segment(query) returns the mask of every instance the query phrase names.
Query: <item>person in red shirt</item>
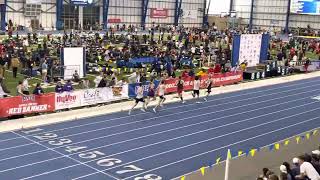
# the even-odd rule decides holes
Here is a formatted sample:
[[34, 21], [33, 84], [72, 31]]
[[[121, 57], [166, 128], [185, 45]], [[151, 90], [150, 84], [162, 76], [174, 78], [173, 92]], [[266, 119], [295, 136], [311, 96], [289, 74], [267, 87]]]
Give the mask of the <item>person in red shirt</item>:
[[290, 55], [291, 59], [294, 57], [295, 53], [295, 49], [292, 47], [290, 50]]
[[221, 73], [221, 65], [220, 64], [216, 64], [214, 68], [214, 73]]
[[182, 78], [186, 78], [190, 75], [188, 75], [188, 71], [186, 69], [184, 72], [183, 70], [182, 76], [181, 74]]

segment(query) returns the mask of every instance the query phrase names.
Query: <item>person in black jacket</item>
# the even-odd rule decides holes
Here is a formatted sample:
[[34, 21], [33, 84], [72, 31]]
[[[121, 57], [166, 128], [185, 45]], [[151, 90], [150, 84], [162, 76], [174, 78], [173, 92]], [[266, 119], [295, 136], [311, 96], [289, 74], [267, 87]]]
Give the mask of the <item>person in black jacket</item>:
[[[7, 97], [7, 94], [11, 93], [7, 88], [4, 83], [3, 80], [4, 79], [0, 77], [0, 88], [2, 89], [3, 93], [4, 93], [6, 94], [2, 94], [3, 97]], [[1, 96], [1, 93], [0, 95]]]
[[44, 92], [40, 84], [41, 83], [37, 83], [37, 84], [33, 92], [34, 95], [40, 95], [44, 94]]
[[98, 88], [100, 88], [107, 87], [107, 83], [105, 75], [100, 82], [98, 86]]

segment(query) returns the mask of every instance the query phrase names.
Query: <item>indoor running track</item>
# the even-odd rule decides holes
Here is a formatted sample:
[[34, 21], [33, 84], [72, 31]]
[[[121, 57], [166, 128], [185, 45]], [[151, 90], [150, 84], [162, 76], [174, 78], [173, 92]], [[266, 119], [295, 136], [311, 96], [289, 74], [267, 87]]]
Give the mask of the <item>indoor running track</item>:
[[311, 98], [320, 96], [320, 77], [306, 80], [218, 95], [210, 97], [208, 102], [197, 104], [193, 101], [189, 101], [185, 104], [176, 103], [168, 104], [157, 114], [149, 112], [143, 113], [136, 109], [129, 117], [125, 111], [108, 115], [88, 118], [80, 120], [45, 126], [37, 128], [0, 134], [0, 180], [28, 179], [37, 180], [79, 180], [112, 180], [116, 179], [153, 180], [168, 180], [193, 171], [214, 162], [216, 158], [224, 155], [229, 148], [234, 151], [262, 147], [298, 134], [320, 127], [320, 102]]

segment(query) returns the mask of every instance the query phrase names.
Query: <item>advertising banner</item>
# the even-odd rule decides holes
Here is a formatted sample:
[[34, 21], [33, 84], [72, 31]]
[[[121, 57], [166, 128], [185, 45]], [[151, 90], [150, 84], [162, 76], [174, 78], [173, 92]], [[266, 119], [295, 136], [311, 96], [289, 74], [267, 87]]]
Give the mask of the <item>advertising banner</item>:
[[0, 117], [11, 117], [9, 116], [28, 114], [36, 113], [53, 112], [55, 109], [55, 101], [54, 103], [55, 98], [55, 94], [53, 93], [48, 93], [50, 94], [38, 95], [19, 96], [13, 97], [0, 99], [1, 108], [0, 111]]
[[[138, 83], [133, 83], [135, 84], [129, 84], [128, 87], [128, 95], [130, 98], [134, 98], [136, 95], [136, 94], [138, 87]], [[144, 96], [147, 96], [148, 94], [150, 83], [148, 80], [147, 82], [142, 85], [142, 86], [144, 90]], [[158, 86], [159, 82], [160, 81], [155, 81], [156, 88]]]
[[121, 19], [117, 18], [110, 18], [109, 20], [108, 18], [108, 23], [121, 23]]
[[257, 65], [260, 61], [261, 48], [262, 38], [262, 34], [244, 34], [246, 35], [241, 35], [240, 45], [239, 58], [239, 64], [240, 64], [245, 61], [247, 61], [248, 65], [248, 67], [252, 67]]
[[75, 92], [70, 92], [56, 93], [55, 98], [55, 104], [56, 110], [66, 109], [70, 108], [79, 107], [81, 106], [81, 95], [80, 91], [73, 91]]
[[[231, 84], [242, 81], [243, 79], [243, 74], [240, 70], [239, 72], [232, 73], [216, 74], [212, 75], [213, 82], [213, 86], [219, 86]], [[176, 81], [179, 79], [169, 79], [165, 81], [166, 87], [166, 93], [172, 93], [177, 92], [177, 90]], [[186, 91], [193, 90], [193, 84], [194, 78], [190, 77], [185, 79], [184, 80], [184, 90]], [[208, 78], [208, 76], [203, 76], [200, 78], [201, 82], [201, 88], [206, 88], [206, 82]]]
[[197, 19], [198, 13], [198, 11], [196, 10], [183, 10], [183, 16], [182, 14], [183, 18], [193, 19]]
[[168, 16], [168, 9], [161, 9], [155, 8], [151, 8], [150, 17], [153, 18], [167, 18]]
[[100, 88], [90, 89], [80, 90], [72, 92], [65, 92], [60, 94], [56, 93], [55, 102], [56, 111], [57, 110], [72, 108], [97, 104], [102, 103], [128, 98], [128, 87], [129, 86], [125, 85], [121, 87], [117, 87], [109, 88], [110, 87]]
[[[213, 82], [213, 86], [219, 86], [231, 84], [242, 81], [243, 79], [243, 74], [242, 70], [237, 72], [232, 72], [221, 74], [216, 74], [212, 75]], [[176, 78], [173, 78], [165, 80], [166, 92], [167, 93], [173, 93], [177, 92], [177, 88], [176, 83], [178, 79]], [[184, 91], [188, 91], [193, 89], [193, 82], [194, 78], [193, 77], [189, 77], [182, 80], [184, 80]], [[136, 92], [138, 85], [139, 84], [129, 84], [129, 97], [133, 98], [134, 97], [136, 96]], [[203, 76], [200, 78], [201, 82], [201, 89], [206, 88], [206, 81], [208, 78], [208, 76]], [[147, 96], [148, 94], [149, 86], [149, 82], [148, 82], [144, 84], [143, 83], [144, 95]], [[156, 87], [158, 86], [159, 82], [160, 81], [156, 81], [155, 83]]]

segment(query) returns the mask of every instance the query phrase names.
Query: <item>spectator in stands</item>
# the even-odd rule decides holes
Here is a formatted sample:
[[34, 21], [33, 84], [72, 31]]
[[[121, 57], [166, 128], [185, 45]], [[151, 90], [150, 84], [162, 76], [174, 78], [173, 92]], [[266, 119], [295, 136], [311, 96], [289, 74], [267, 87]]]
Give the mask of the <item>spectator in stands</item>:
[[71, 80], [68, 80], [66, 84], [64, 86], [63, 90], [67, 92], [70, 92], [74, 90]]
[[76, 69], [73, 75], [73, 81], [76, 82], [80, 82], [81, 80], [79, 75]]
[[317, 149], [317, 150], [312, 151], [312, 154], [315, 155], [320, 159], [320, 150]]
[[98, 86], [98, 88], [108, 87], [107, 86], [107, 81], [105, 75], [101, 80]]
[[3, 53], [0, 57], [0, 78], [3, 78], [5, 73], [5, 66], [6, 64]]
[[193, 70], [191, 69], [190, 68], [188, 75], [188, 76], [193, 77], [195, 76], [195, 74]]
[[45, 59], [41, 66], [42, 78], [43, 82], [46, 83], [47, 83], [47, 79], [48, 67], [47, 62]]
[[292, 172], [292, 176], [295, 180], [295, 176], [296, 178], [299, 174], [300, 176], [300, 170], [299, 159], [297, 158], [293, 158], [292, 162], [293, 160], [293, 164], [294, 166], [291, 171]]
[[186, 70], [184, 71], [183, 71], [182, 75], [181, 75], [184, 80], [186, 78], [189, 77], [188, 71]]
[[260, 176], [264, 179], [262, 180], [268, 180], [268, 177], [271, 172], [268, 168], [263, 168], [262, 171], [263, 174]]
[[44, 94], [44, 92], [40, 84], [41, 83], [37, 83], [37, 84], [33, 92], [34, 95], [40, 95]]
[[319, 157], [317, 153], [316, 155], [316, 151], [313, 151], [311, 156], [312, 158], [311, 163], [319, 174], [320, 174], [320, 168]]
[[240, 64], [241, 69], [242, 71], [246, 71], [247, 65], [247, 60], [246, 60]]
[[17, 88], [16, 86], [17, 96], [24, 96], [23, 92], [23, 88], [22, 81], [19, 81], [18, 84]]
[[10, 93], [10, 92], [5, 85], [3, 81], [3, 78], [0, 77], [0, 98], [9, 96], [6, 94]]
[[29, 85], [28, 80], [29, 80], [27, 76], [25, 76], [22, 84], [23, 88], [23, 94], [27, 95], [31, 94], [29, 92]]
[[284, 162], [283, 164], [286, 168], [287, 172], [291, 177], [292, 180], [295, 180], [295, 176], [293, 175], [291, 167], [289, 163], [288, 162]]
[[90, 88], [90, 80], [86, 78], [85, 78], [81, 81], [83, 81], [83, 85], [84, 89], [86, 89]]
[[277, 175], [273, 174], [269, 176], [268, 180], [279, 180], [279, 177]]
[[231, 64], [230, 60], [229, 59], [225, 65], [224, 69], [226, 69], [223, 71], [227, 72], [230, 72], [231, 70], [232, 65]]
[[314, 168], [310, 162], [307, 162], [306, 158], [308, 158], [304, 155], [298, 157], [299, 161], [300, 169], [300, 175], [296, 176], [296, 179], [305, 179], [303, 178], [307, 177], [311, 180], [320, 180], [320, 177], [318, 173], [315, 168]]
[[98, 86], [103, 78], [104, 74], [103, 76], [103, 71], [102, 73], [101, 71], [99, 76], [96, 76], [95, 80], [94, 78], [95, 87], [99, 87]]
[[15, 78], [17, 78], [18, 67], [20, 66], [20, 62], [17, 56], [15, 54], [11, 60], [11, 65], [14, 79]]
[[108, 87], [112, 87], [116, 85], [116, 80], [114, 76], [110, 82], [109, 81]]
[[281, 165], [280, 168], [280, 180], [292, 180], [292, 178], [290, 174], [289, 174], [286, 166], [285, 165]]
[[61, 82], [58, 82], [55, 88], [55, 92], [58, 93], [63, 93], [64, 91], [64, 87], [63, 87]]

